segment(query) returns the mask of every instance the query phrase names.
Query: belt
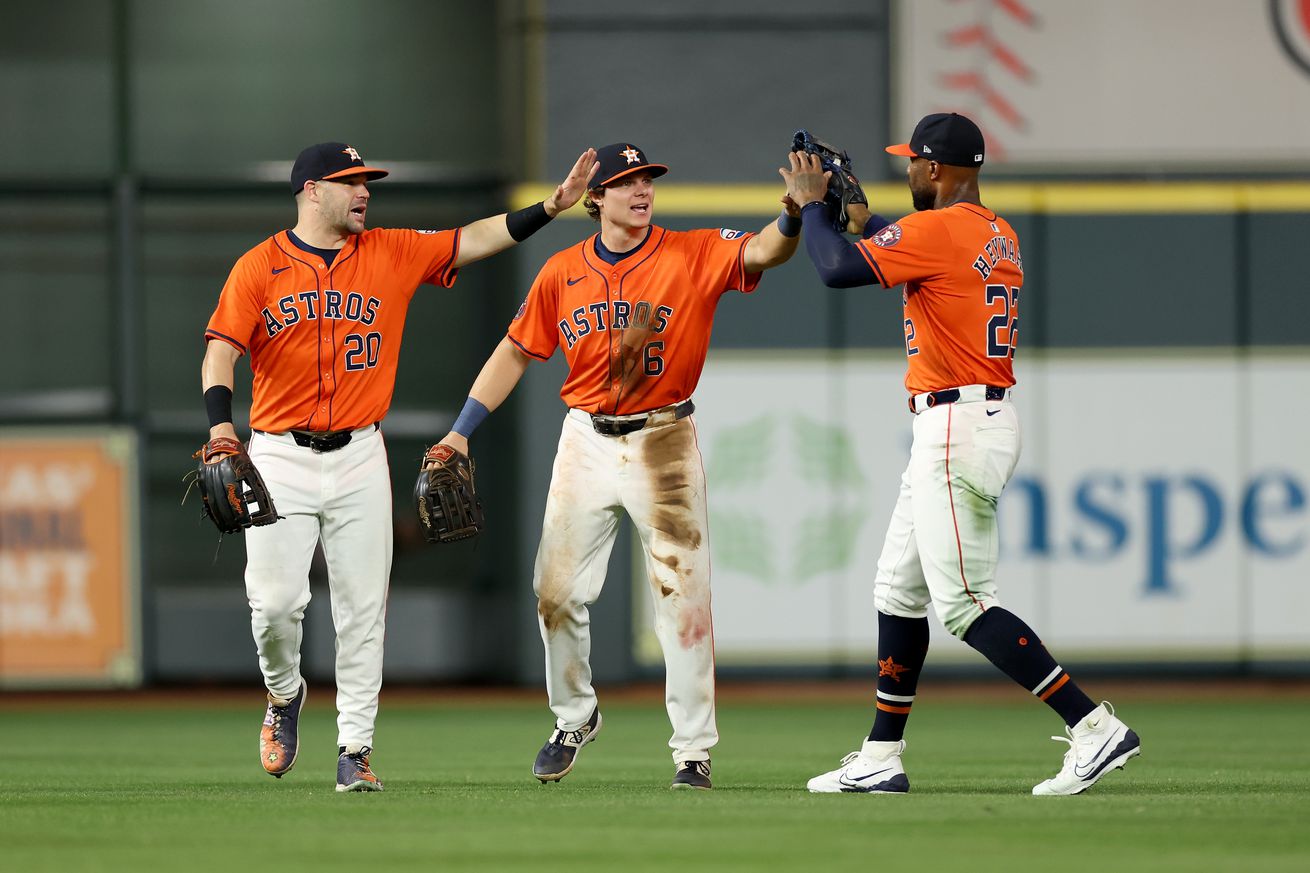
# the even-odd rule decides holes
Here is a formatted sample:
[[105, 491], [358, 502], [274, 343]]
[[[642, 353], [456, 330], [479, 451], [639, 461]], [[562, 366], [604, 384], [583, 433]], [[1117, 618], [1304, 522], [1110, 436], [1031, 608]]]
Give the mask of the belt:
[[929, 392], [912, 395], [908, 400], [910, 412], [916, 414], [938, 405], [960, 402], [995, 401], [1006, 400], [1011, 389], [987, 385], [969, 385], [933, 392]]
[[[348, 430], [318, 433], [297, 431], [288, 432], [297, 445], [311, 449], [316, 453], [326, 453], [338, 450], [349, 444], [353, 437], [354, 431]], [[379, 428], [379, 423], [374, 423], [371, 427], [375, 430]], [[265, 432], [255, 431], [259, 433]]]
[[605, 436], [623, 436], [643, 429], [649, 426], [658, 426], [675, 422], [692, 414], [695, 408], [693, 401], [689, 399], [680, 403], [671, 405], [647, 412], [632, 415], [612, 416], [591, 414], [591, 418], [594, 431]]

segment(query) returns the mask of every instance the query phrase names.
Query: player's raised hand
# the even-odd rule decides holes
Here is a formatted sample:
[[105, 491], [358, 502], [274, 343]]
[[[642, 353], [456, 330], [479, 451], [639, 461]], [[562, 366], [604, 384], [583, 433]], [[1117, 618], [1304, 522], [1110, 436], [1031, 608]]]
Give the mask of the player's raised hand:
[[598, 168], [597, 155], [595, 148], [589, 148], [582, 153], [565, 179], [556, 189], [552, 196], [543, 202], [548, 215], [552, 217], [576, 204], [588, 187]]
[[787, 186], [787, 195], [797, 204], [803, 206], [814, 201], [822, 201], [825, 197], [831, 172], [823, 172], [819, 156], [800, 152], [788, 152], [790, 169], [780, 167], [779, 172]]

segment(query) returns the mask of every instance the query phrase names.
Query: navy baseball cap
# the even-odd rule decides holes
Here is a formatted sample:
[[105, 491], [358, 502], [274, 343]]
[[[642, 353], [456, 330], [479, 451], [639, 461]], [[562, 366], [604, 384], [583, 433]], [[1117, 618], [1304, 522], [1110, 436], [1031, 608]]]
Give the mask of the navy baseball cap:
[[599, 166], [591, 187], [602, 187], [630, 174], [640, 171], [649, 171], [652, 177], [662, 176], [669, 171], [666, 165], [649, 163], [643, 151], [639, 148], [627, 143], [616, 143], [597, 149], [597, 159]]
[[924, 116], [917, 124], [908, 143], [886, 147], [885, 151], [890, 154], [907, 157], [919, 157], [950, 165], [968, 167], [978, 167], [983, 164], [985, 151], [983, 135], [977, 125], [967, 117], [954, 113], [937, 113]]
[[382, 178], [389, 174], [387, 170], [366, 166], [358, 151], [345, 143], [335, 142], [324, 142], [307, 147], [299, 154], [294, 163], [291, 175], [291, 185], [293, 193], [299, 194], [307, 181], [330, 180], [362, 172], [369, 181]]

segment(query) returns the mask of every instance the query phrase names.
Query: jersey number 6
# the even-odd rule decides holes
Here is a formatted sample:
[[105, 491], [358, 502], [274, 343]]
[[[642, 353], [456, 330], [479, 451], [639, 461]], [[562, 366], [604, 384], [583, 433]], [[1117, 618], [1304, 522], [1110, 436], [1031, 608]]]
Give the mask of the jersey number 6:
[[1018, 323], [1018, 300], [1019, 288], [998, 284], [987, 284], [985, 288], [985, 300], [989, 307], [999, 301], [1004, 307], [987, 321], [987, 358], [1012, 358], [1017, 345]]
[[645, 374], [649, 376], [659, 376], [664, 370], [664, 362], [659, 354], [664, 348], [664, 341], [654, 341], [646, 344], [643, 351], [643, 369]]

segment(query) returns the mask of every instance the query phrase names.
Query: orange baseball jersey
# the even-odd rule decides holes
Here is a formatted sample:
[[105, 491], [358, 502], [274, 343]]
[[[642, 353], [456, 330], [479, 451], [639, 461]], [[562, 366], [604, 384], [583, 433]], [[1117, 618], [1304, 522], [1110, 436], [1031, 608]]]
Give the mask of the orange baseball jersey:
[[961, 203], [946, 208], [915, 212], [856, 244], [881, 284], [889, 288], [904, 282], [904, 327], [908, 367], [905, 384], [911, 394], [974, 384], [1008, 387], [1014, 385], [1013, 357], [1018, 335], [1018, 298], [1023, 279], [1022, 262], [1017, 237], [1008, 223], [990, 210], [977, 205]]
[[383, 419], [391, 402], [406, 310], [418, 285], [425, 282], [449, 288], [455, 282], [460, 230], [432, 231], [373, 229], [349, 238], [329, 267], [320, 258], [296, 246], [284, 230], [244, 254], [233, 267], [205, 333], [206, 340], [223, 340], [249, 356], [253, 377], [251, 428], [278, 434], [289, 430], [326, 431], [356, 429]]
[[750, 293], [758, 286], [760, 274], [744, 270], [745, 245], [753, 234], [723, 228], [676, 232], [654, 226], [640, 247], [612, 266], [596, 254], [597, 234], [552, 256], [544, 265], [509, 328], [507, 337], [529, 356], [544, 360], [562, 347], [570, 370], [560, 393], [567, 406], [593, 413], [620, 415], [649, 411], [689, 398], [696, 387], [707, 354], [715, 310], [721, 295], [730, 289]]

